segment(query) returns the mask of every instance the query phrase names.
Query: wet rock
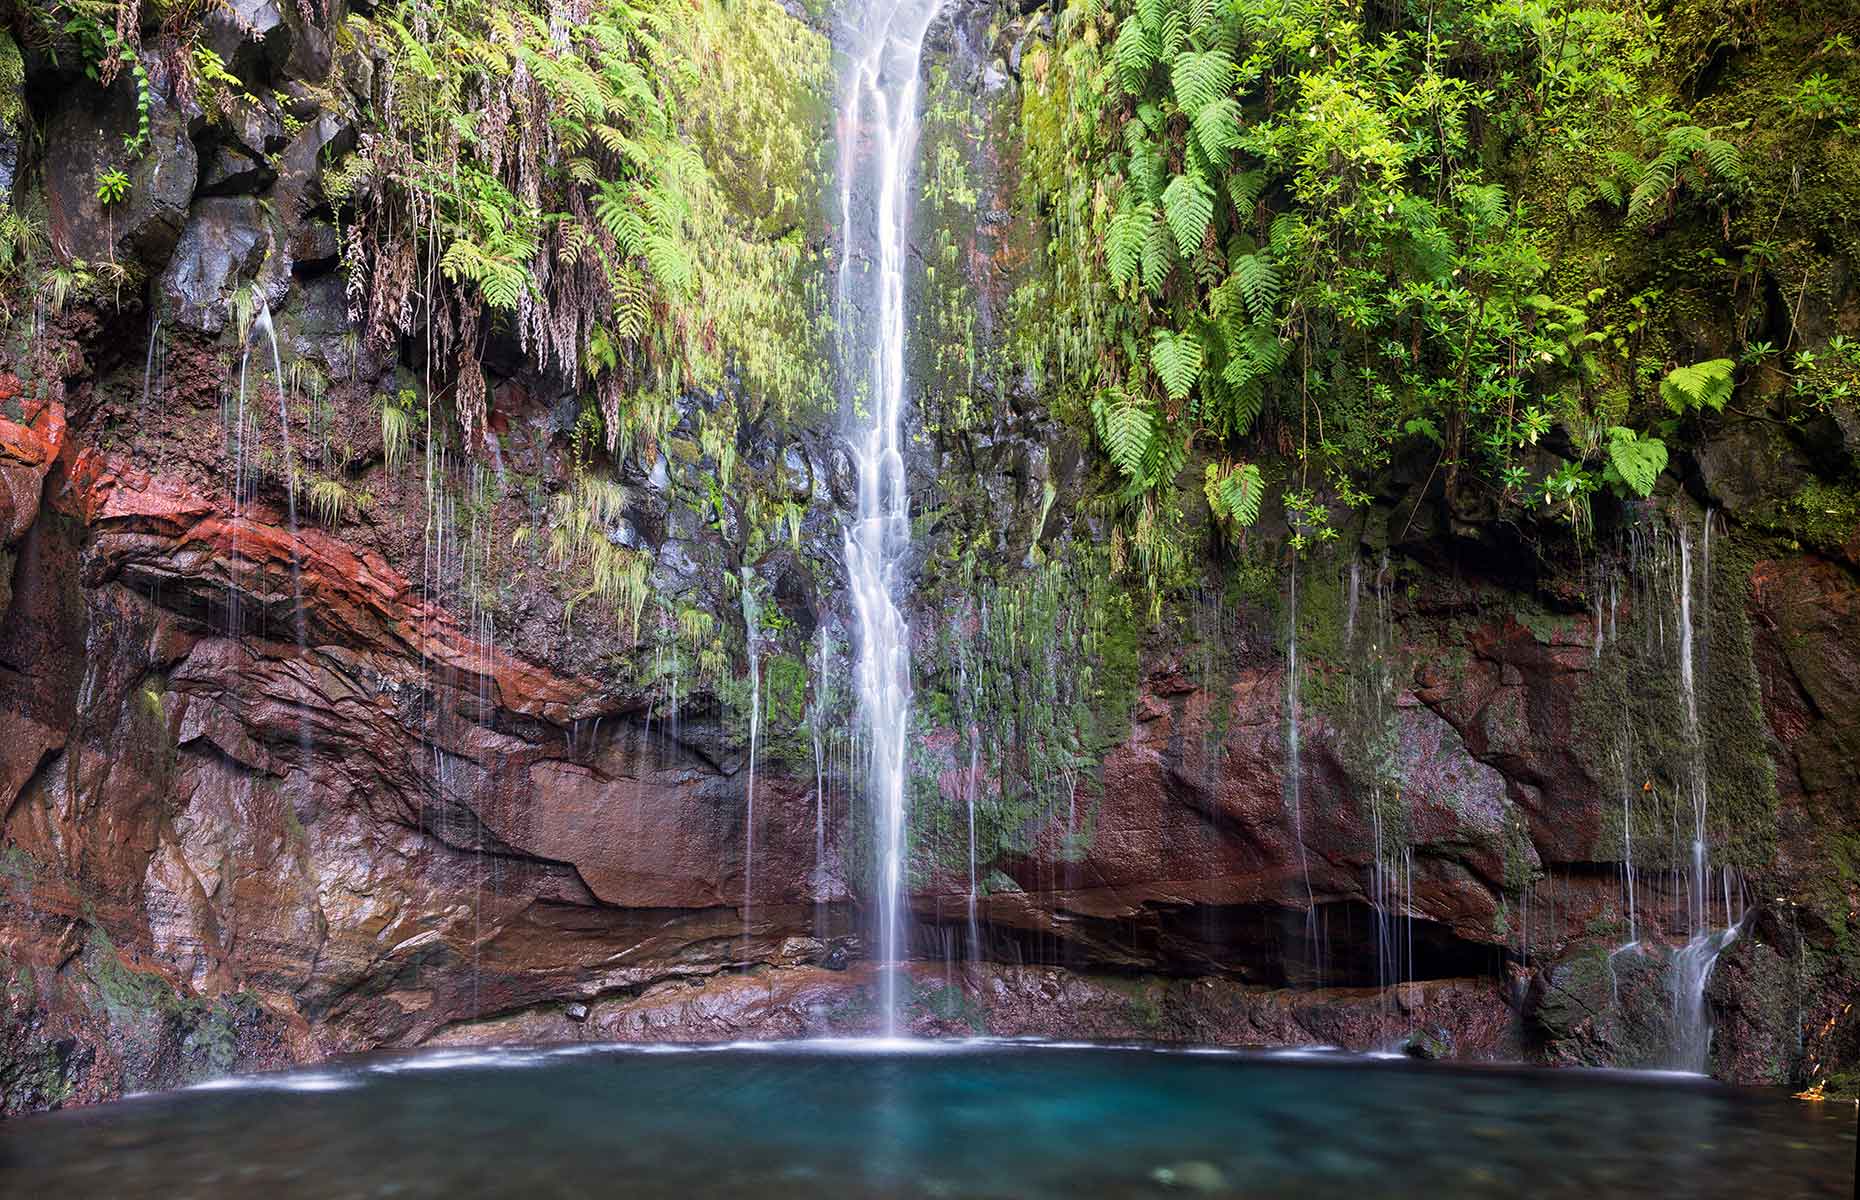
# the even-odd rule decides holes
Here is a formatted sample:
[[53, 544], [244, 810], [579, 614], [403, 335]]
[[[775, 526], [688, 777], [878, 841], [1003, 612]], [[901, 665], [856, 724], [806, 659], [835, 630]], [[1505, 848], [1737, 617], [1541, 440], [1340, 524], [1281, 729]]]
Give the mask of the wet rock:
[[202, 42], [221, 58], [231, 72], [249, 85], [265, 84], [281, 69], [292, 53], [295, 38], [292, 26], [286, 21], [280, 0], [229, 0], [223, 5], [210, 8], [203, 24]]
[[22, 98], [17, 95], [0, 95], [0, 203], [12, 204], [13, 192], [18, 175], [25, 115]]
[[[161, 271], [180, 236], [198, 176], [197, 155], [183, 116], [155, 89], [150, 100], [150, 145], [144, 154], [131, 156], [123, 141], [138, 129], [138, 100], [133, 84], [125, 72], [109, 89], [79, 88], [72, 103], [59, 108], [48, 123], [45, 143], [58, 151], [47, 155], [44, 168], [49, 233], [54, 246], [63, 254], [89, 262], [115, 261], [126, 267], [140, 266], [152, 273]], [[118, 169], [131, 179], [126, 197], [106, 209], [98, 195], [100, 179]]]
[[199, 196], [226, 196], [258, 193], [268, 187], [275, 178], [267, 165], [233, 144], [221, 144], [208, 153], [198, 192]]
[[1151, 1179], [1163, 1187], [1193, 1192], [1212, 1193], [1227, 1190], [1228, 1185], [1225, 1173], [1214, 1164], [1200, 1160], [1190, 1160], [1154, 1169], [1151, 1173]]
[[290, 213], [305, 213], [322, 201], [321, 183], [323, 170], [355, 145], [356, 133], [353, 124], [332, 114], [324, 113], [307, 123], [291, 140], [280, 158], [279, 177], [274, 189], [277, 203]]
[[248, 196], [205, 198], [194, 205], [183, 234], [159, 284], [163, 305], [171, 321], [183, 327], [215, 335], [226, 326], [232, 293], [245, 282], [257, 278], [271, 248], [272, 234], [258, 198]]
[[563, 1011], [566, 1017], [571, 1021], [579, 1024], [585, 1022], [589, 1016], [589, 1008], [586, 1004], [578, 1003], [569, 1004]]
[[248, 156], [256, 159], [282, 151], [290, 142], [280, 115], [273, 103], [267, 99], [258, 104], [242, 103], [236, 104], [226, 118], [226, 136], [234, 140]]
[[[39, 514], [44, 479], [52, 467], [65, 441], [65, 415], [62, 406], [35, 402], [18, 422], [0, 415], [0, 547], [10, 546], [24, 536]], [[0, 396], [9, 401], [16, 400], [20, 383], [8, 375], [0, 378]]]
[[331, 268], [338, 262], [341, 249], [339, 234], [335, 226], [327, 221], [311, 219], [298, 223], [292, 231], [288, 251], [295, 271], [319, 271]]
[[1401, 1052], [1408, 1057], [1428, 1061], [1437, 1061], [1451, 1058], [1453, 1054], [1452, 1040], [1447, 1031], [1437, 1026], [1423, 1028], [1410, 1033], [1401, 1043]]
[[293, 39], [284, 69], [292, 82], [299, 81], [320, 84], [328, 78], [333, 64], [333, 57], [330, 36], [322, 27], [305, 17], [301, 7], [294, 7], [285, 14], [293, 32]]
[[1706, 498], [1729, 513], [1743, 513], [1766, 500], [1786, 496], [1804, 472], [1804, 465], [1768, 423], [1751, 421], [1730, 424], [1694, 452]]

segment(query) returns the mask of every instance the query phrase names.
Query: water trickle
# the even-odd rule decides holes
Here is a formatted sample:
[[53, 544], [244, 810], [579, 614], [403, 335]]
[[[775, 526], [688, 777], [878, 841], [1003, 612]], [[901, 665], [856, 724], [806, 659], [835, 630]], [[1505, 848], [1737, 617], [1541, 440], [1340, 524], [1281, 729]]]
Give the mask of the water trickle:
[[826, 763], [824, 749], [825, 716], [827, 712], [829, 659], [826, 632], [823, 628], [816, 631], [817, 663], [812, 706], [808, 718], [811, 732], [816, 781], [815, 862], [812, 881], [815, 910], [815, 930], [817, 938], [824, 938], [826, 929], [825, 910], [827, 871], [825, 859], [826, 837]]
[[1290, 570], [1285, 705], [1286, 766], [1284, 792], [1291, 815], [1301, 877], [1306, 900], [1305, 910], [1306, 942], [1313, 952], [1315, 973], [1320, 981], [1323, 971], [1322, 954], [1319, 948], [1316, 907], [1310, 881], [1302, 818], [1300, 698], [1300, 683], [1298, 645], [1298, 570], [1295, 559]]
[[880, 854], [878, 940], [884, 1030], [895, 1035], [906, 829], [904, 820], [906, 747], [911, 690], [908, 629], [895, 595], [911, 539], [901, 425], [905, 394], [905, 270], [909, 216], [909, 185], [918, 133], [919, 78], [924, 37], [938, 0], [879, 0], [860, 10], [849, 33], [852, 52], [842, 87], [839, 143], [842, 255], [837, 283], [842, 365], [859, 424], [849, 439], [858, 477], [858, 515], [845, 534], [845, 555], [860, 635], [855, 679], [860, 712], [869, 741], [868, 781]]
[[977, 779], [980, 771], [979, 755], [980, 745], [980, 731], [972, 725], [970, 736], [970, 762], [965, 791], [967, 814], [967, 829], [969, 880], [967, 903], [968, 954], [971, 961], [979, 961], [982, 956], [978, 916], [978, 879], [975, 816]]
[[755, 835], [755, 779], [761, 720], [761, 684], [757, 643], [759, 636], [759, 611], [753, 589], [754, 574], [745, 567], [741, 579], [741, 603], [745, 626], [745, 641], [748, 659], [751, 708], [749, 734], [749, 748], [745, 791], [746, 803], [744, 860], [743, 866], [744, 896], [742, 913], [745, 954], [750, 937]]
[[1708, 843], [1709, 796], [1704, 743], [1697, 698], [1697, 678], [1709, 655], [1711, 586], [1710, 557], [1714, 510], [1706, 510], [1699, 537], [1697, 584], [1700, 599], [1695, 607], [1692, 545], [1683, 527], [1677, 534], [1679, 556], [1677, 632], [1683, 725], [1688, 761], [1686, 786], [1691, 809], [1690, 869], [1686, 884], [1690, 933], [1687, 944], [1675, 953], [1667, 969], [1674, 1017], [1673, 1066], [1700, 1073], [1708, 1069], [1712, 1031], [1704, 995], [1720, 952], [1737, 939], [1743, 923], [1742, 880], [1727, 866], [1721, 872], [1724, 925], [1713, 926], [1713, 891]]
[[160, 339], [162, 322], [158, 316], [152, 324], [145, 360], [145, 374], [142, 395], [142, 411], [147, 412], [151, 393], [158, 395], [165, 391], [165, 386], [151, 387], [159, 381], [165, 382], [166, 361], [165, 346]]
[[1392, 612], [1392, 574], [1386, 552], [1369, 581], [1365, 606], [1361, 559], [1352, 558], [1348, 578], [1347, 643], [1353, 666], [1351, 733], [1354, 757], [1370, 768], [1369, 801], [1373, 855], [1369, 894], [1377, 953], [1377, 974], [1386, 1004], [1394, 1004], [1393, 986], [1414, 978], [1412, 941], [1414, 860], [1410, 837], [1411, 822], [1399, 769], [1400, 732], [1397, 722], [1395, 658], [1397, 651]]

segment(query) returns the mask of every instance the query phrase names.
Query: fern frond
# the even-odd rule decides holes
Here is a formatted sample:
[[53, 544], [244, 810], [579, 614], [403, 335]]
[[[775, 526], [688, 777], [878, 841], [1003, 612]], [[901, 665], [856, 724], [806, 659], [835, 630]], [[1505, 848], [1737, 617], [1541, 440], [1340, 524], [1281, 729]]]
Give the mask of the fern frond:
[[1191, 331], [1176, 333], [1164, 330], [1154, 332], [1150, 356], [1151, 362], [1170, 397], [1178, 401], [1187, 397], [1201, 371], [1204, 359], [1204, 350], [1199, 338]]
[[1162, 209], [1164, 218], [1175, 237], [1178, 250], [1185, 257], [1190, 256], [1199, 248], [1213, 215], [1213, 192], [1199, 176], [1178, 175], [1169, 184], [1162, 195]]
[[1133, 478], [1138, 475], [1152, 436], [1152, 417], [1150, 411], [1128, 396], [1117, 398], [1106, 407], [1103, 421], [1106, 450], [1112, 460], [1127, 477]]
[[1281, 286], [1279, 273], [1268, 251], [1262, 250], [1252, 254], [1243, 256], [1233, 261], [1234, 274], [1249, 311], [1255, 321], [1266, 321], [1275, 316]]
[[1688, 411], [1707, 408], [1720, 413], [1734, 391], [1734, 360], [1721, 358], [1676, 368], [1667, 375], [1660, 384], [1661, 395], [1670, 410], [1682, 415]]
[[1226, 96], [1232, 87], [1234, 68], [1231, 57], [1222, 50], [1196, 51], [1177, 55], [1171, 66], [1171, 84], [1178, 107], [1192, 119], [1209, 105]]

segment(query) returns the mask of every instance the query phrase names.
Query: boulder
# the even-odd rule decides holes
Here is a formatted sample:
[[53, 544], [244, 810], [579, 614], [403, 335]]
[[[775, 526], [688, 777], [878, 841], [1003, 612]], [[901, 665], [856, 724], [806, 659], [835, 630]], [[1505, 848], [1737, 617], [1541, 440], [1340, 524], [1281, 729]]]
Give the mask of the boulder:
[[198, 195], [204, 196], [226, 196], [255, 194], [265, 190], [275, 177], [269, 167], [237, 145], [223, 144], [213, 148], [207, 155], [202, 172]]
[[226, 0], [225, 4], [210, 8], [203, 24], [202, 42], [223, 60], [230, 71], [248, 84], [265, 84], [283, 67], [292, 54], [295, 41], [293, 25], [287, 21], [280, 0]]
[[172, 323], [207, 334], [217, 334], [226, 326], [231, 295], [242, 282], [258, 277], [272, 245], [272, 232], [257, 198], [249, 196], [204, 198], [194, 205], [182, 236], [160, 281], [160, 301]]
[[295, 215], [309, 211], [324, 200], [321, 185], [324, 168], [356, 145], [356, 131], [351, 123], [334, 115], [326, 113], [306, 123], [291, 140], [280, 160], [280, 174], [274, 190], [280, 211]]
[[[126, 72], [109, 89], [81, 88], [71, 103], [59, 109], [48, 124], [45, 141], [55, 152], [46, 154], [45, 181], [49, 232], [54, 247], [62, 254], [89, 262], [115, 261], [126, 267], [140, 266], [152, 274], [161, 270], [181, 233], [198, 176], [198, 160], [185, 117], [155, 91], [150, 97], [150, 144], [141, 155], [131, 156], [124, 141], [138, 129], [138, 100], [134, 84]], [[131, 178], [126, 196], [106, 209], [98, 194], [100, 179], [110, 171], [121, 170]]]

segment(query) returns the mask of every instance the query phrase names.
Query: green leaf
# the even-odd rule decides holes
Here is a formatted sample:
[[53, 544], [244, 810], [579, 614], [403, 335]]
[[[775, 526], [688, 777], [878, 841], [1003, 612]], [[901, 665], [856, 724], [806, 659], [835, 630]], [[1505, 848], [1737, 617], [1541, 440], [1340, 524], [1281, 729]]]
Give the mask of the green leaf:
[[1635, 494], [1643, 498], [1650, 495], [1657, 480], [1669, 460], [1665, 443], [1656, 437], [1640, 437], [1631, 428], [1611, 427], [1607, 449], [1608, 461], [1613, 475]]
[[1240, 143], [1239, 110], [1237, 103], [1231, 98], [1223, 98], [1201, 108], [1192, 121], [1195, 137], [1209, 160], [1218, 163]]
[[1734, 361], [1726, 357], [1677, 368], [1669, 373], [1660, 385], [1660, 392], [1670, 410], [1678, 414], [1707, 407], [1721, 412], [1734, 391]]
[[1256, 522], [1260, 513], [1264, 489], [1263, 478], [1257, 465], [1251, 463], [1238, 465], [1225, 470], [1211, 462], [1204, 471], [1204, 491], [1214, 515], [1239, 527], [1248, 527]]
[[1204, 352], [1200, 340], [1189, 330], [1175, 335], [1165, 330], [1157, 330], [1154, 335], [1151, 350], [1151, 361], [1171, 399], [1180, 400], [1186, 398], [1200, 374], [1204, 359]]
[[1158, 44], [1156, 35], [1137, 16], [1125, 18], [1120, 25], [1113, 52], [1120, 80], [1126, 92], [1140, 93], [1144, 77], [1157, 61]]
[[1280, 288], [1280, 277], [1269, 252], [1264, 250], [1237, 258], [1233, 263], [1236, 279], [1249, 311], [1255, 321], [1270, 320], [1275, 314]]
[[1260, 514], [1264, 489], [1261, 473], [1257, 465], [1248, 463], [1237, 467], [1227, 474], [1222, 486], [1222, 491], [1230, 519], [1240, 526], [1252, 526]]
[[1213, 215], [1213, 197], [1210, 189], [1197, 176], [1177, 175], [1163, 192], [1162, 201], [1164, 218], [1175, 238], [1177, 247], [1183, 256], [1190, 256], [1198, 250]]
[[1103, 433], [1107, 451], [1114, 462], [1127, 477], [1137, 478], [1151, 437], [1152, 419], [1150, 411], [1127, 396], [1120, 396], [1105, 409]]
[[1232, 87], [1234, 72], [1232, 60], [1225, 51], [1217, 49], [1203, 52], [1187, 52], [1176, 57], [1171, 68], [1171, 82], [1179, 108], [1193, 118], [1209, 105], [1228, 94]]
[[1106, 264], [1113, 281], [1121, 291], [1135, 278], [1142, 263], [1144, 243], [1150, 229], [1155, 223], [1155, 207], [1144, 201], [1134, 206], [1120, 208], [1112, 217], [1106, 238]]
[[1145, 227], [1145, 239], [1142, 252], [1144, 285], [1152, 293], [1159, 293], [1175, 261], [1176, 249], [1170, 230], [1165, 223], [1153, 221]]
[[1268, 181], [1264, 171], [1255, 168], [1233, 173], [1228, 179], [1229, 196], [1237, 213], [1243, 221], [1255, 206]]

